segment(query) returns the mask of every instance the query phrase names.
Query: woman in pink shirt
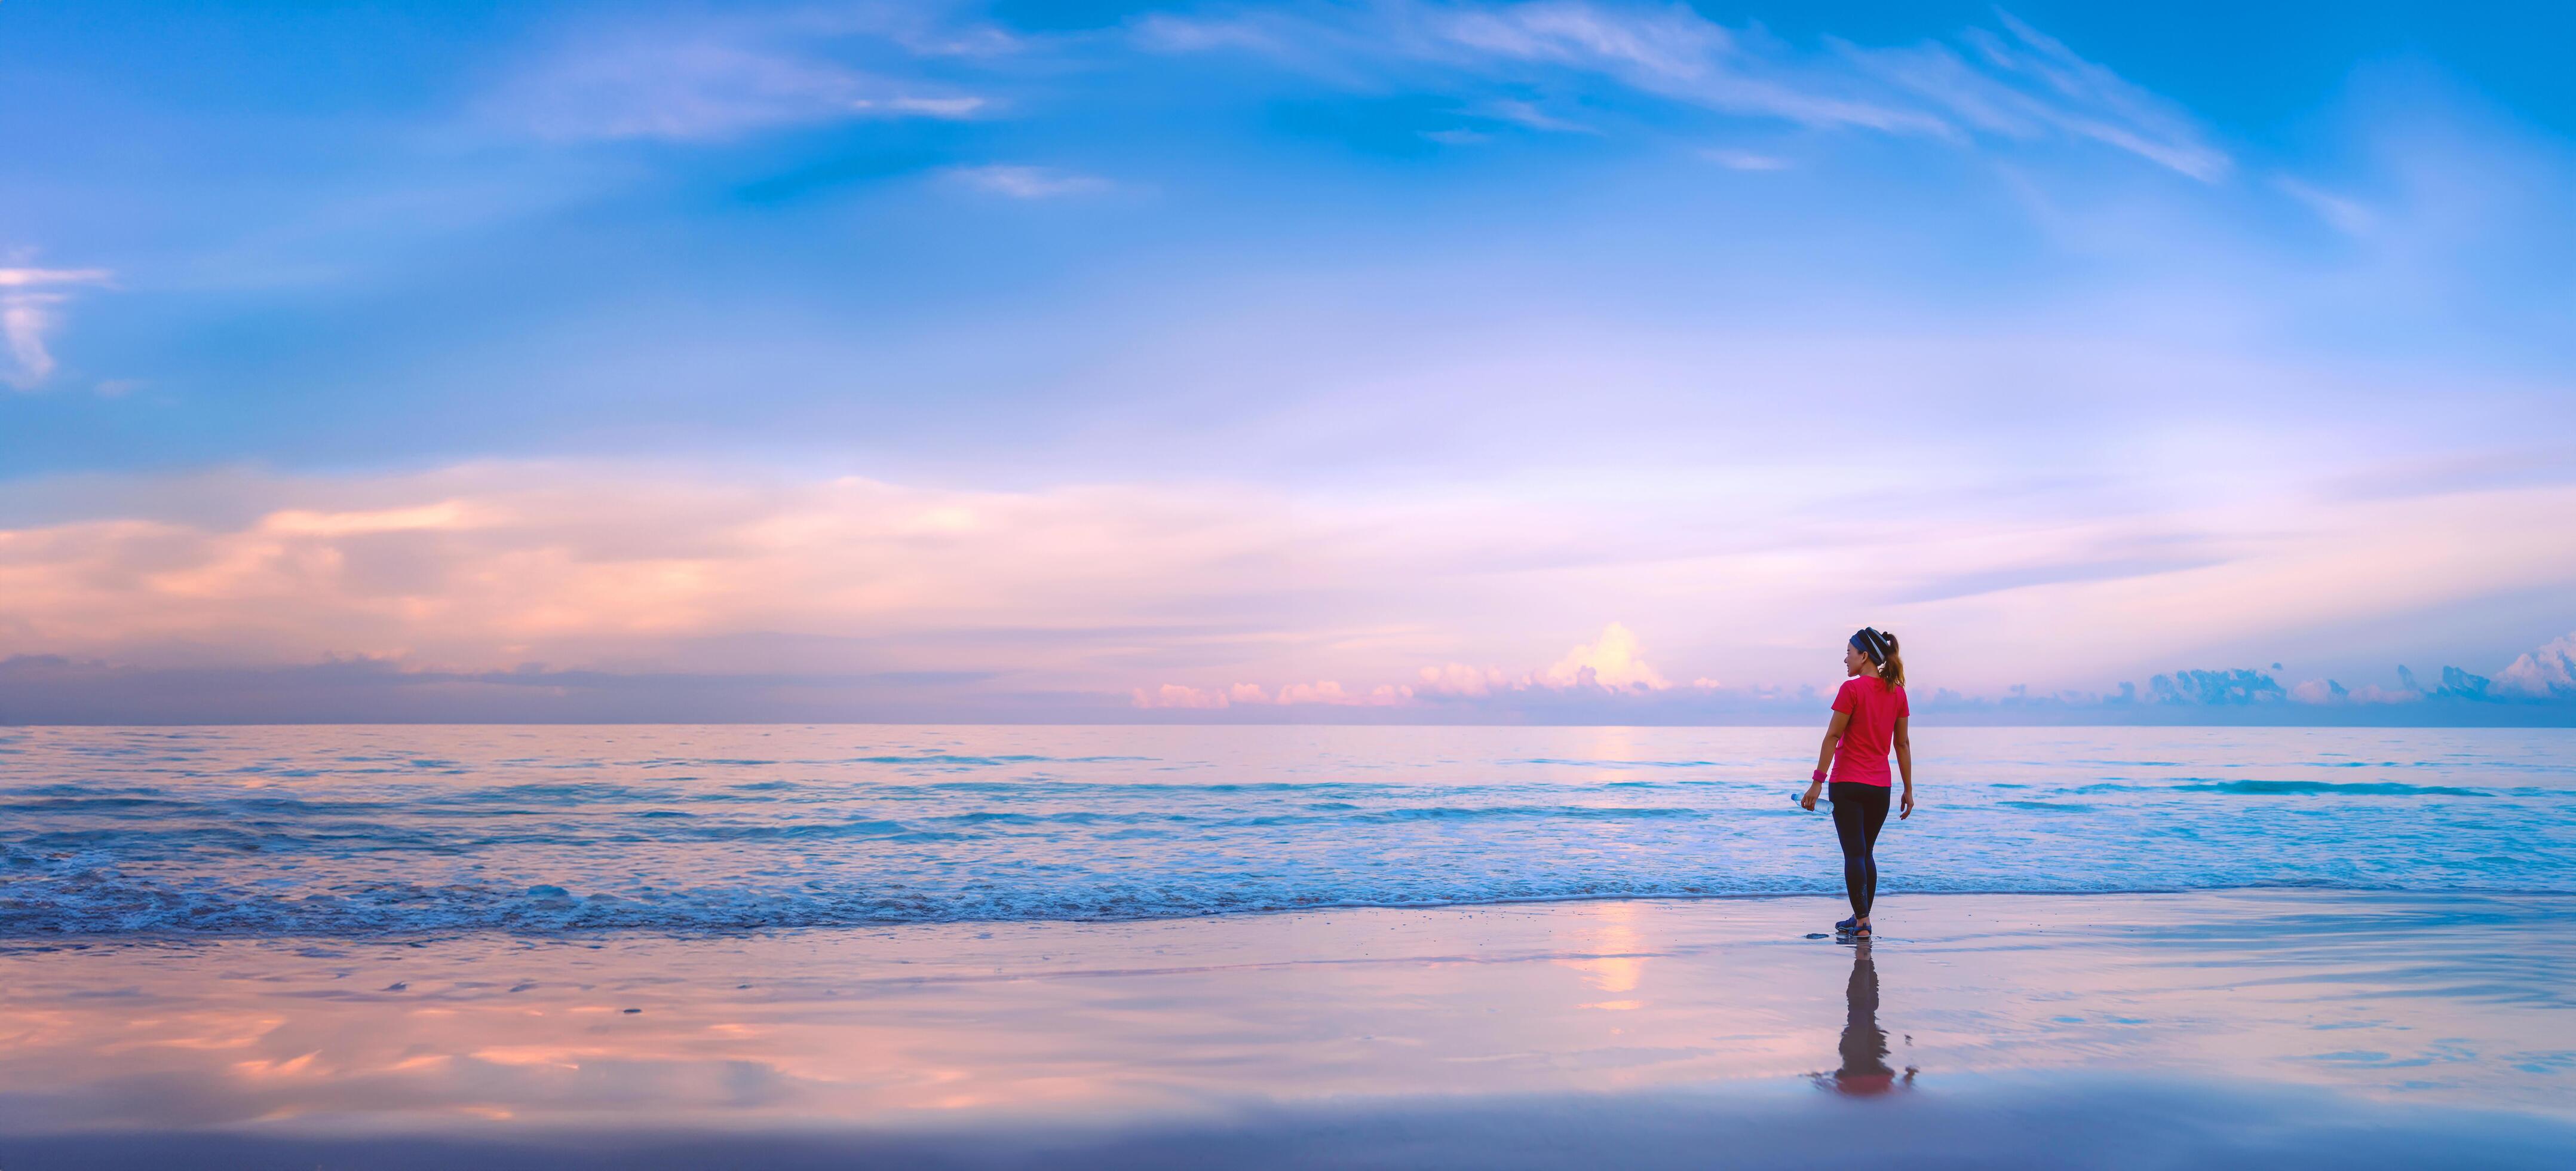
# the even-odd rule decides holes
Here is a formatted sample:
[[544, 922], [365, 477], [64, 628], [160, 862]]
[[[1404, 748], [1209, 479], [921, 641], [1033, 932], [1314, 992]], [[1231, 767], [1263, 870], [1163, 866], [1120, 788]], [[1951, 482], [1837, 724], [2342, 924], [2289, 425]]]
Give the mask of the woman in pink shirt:
[[1836, 695], [1811, 785], [1799, 803], [1812, 811], [1830, 776], [1833, 818], [1844, 857], [1844, 878], [1854, 916], [1836, 924], [1837, 933], [1852, 940], [1871, 937], [1870, 913], [1878, 877], [1872, 849], [1889, 810], [1891, 781], [1888, 759], [1891, 747], [1904, 782], [1899, 819], [1910, 816], [1914, 801], [1904, 670], [1895, 636], [1866, 627], [1850, 638], [1843, 661], [1849, 677]]

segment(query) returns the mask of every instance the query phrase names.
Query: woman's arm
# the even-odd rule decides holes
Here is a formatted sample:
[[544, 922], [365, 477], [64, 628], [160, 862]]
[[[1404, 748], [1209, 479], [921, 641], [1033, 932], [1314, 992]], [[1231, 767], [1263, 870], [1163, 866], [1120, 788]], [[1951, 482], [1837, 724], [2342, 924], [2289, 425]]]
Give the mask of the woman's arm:
[[1909, 718], [1900, 716], [1895, 721], [1893, 727], [1893, 748], [1903, 782], [1900, 820], [1909, 817], [1914, 805], [1913, 780], [1913, 767], [1908, 729]]
[[[1830, 721], [1821, 745], [1815, 772], [1822, 775], [1829, 766], [1838, 743], [1847, 730], [1851, 717], [1850, 712], [1836, 711]], [[1813, 811], [1823, 786], [1821, 779], [1812, 782], [1800, 802], [1803, 808]]]

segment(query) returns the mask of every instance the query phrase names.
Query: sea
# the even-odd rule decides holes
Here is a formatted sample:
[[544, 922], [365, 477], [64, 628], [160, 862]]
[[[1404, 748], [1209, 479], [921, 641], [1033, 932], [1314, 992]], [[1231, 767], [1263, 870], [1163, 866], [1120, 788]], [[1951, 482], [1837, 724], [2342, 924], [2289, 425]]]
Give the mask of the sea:
[[[705, 934], [909, 923], [1136, 920], [1354, 907], [1468, 906], [1553, 900], [1838, 895], [1841, 871], [1828, 815], [1798, 808], [1820, 728], [698, 726], [402, 726], [0, 728], [0, 938], [552, 936], [615, 933]], [[1882, 906], [1899, 914], [1906, 895], [1950, 892], [2047, 894], [2286, 888], [2405, 892], [2576, 893], [2576, 729], [1915, 728], [1919, 809], [1888, 824], [1879, 846]]]

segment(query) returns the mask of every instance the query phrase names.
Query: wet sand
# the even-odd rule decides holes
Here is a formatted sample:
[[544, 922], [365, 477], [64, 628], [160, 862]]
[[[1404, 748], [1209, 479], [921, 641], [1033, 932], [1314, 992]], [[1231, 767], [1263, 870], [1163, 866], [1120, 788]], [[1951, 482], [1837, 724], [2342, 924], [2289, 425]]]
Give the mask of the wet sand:
[[0, 1166], [833, 1166], [872, 1161], [929, 1165], [1836, 1165], [1885, 1156], [1931, 1166], [2570, 1166], [2576, 1141], [2576, 898], [2239, 893], [2159, 896], [1953, 896], [1890, 899], [1882, 938], [1863, 949], [1803, 937], [1842, 912], [1820, 899], [1595, 902], [1432, 910], [1367, 910], [1116, 924], [988, 924], [799, 932], [757, 937], [16, 944], [0, 957]]

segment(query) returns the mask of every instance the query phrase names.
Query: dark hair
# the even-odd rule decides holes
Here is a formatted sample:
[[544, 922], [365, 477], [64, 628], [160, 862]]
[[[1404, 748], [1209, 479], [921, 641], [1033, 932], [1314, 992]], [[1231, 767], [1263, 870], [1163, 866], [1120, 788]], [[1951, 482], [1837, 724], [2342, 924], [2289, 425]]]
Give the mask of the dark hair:
[[1905, 685], [1904, 667], [1900, 654], [1898, 639], [1891, 633], [1865, 627], [1850, 638], [1850, 644], [1879, 668], [1878, 677], [1884, 686], [1892, 689]]

